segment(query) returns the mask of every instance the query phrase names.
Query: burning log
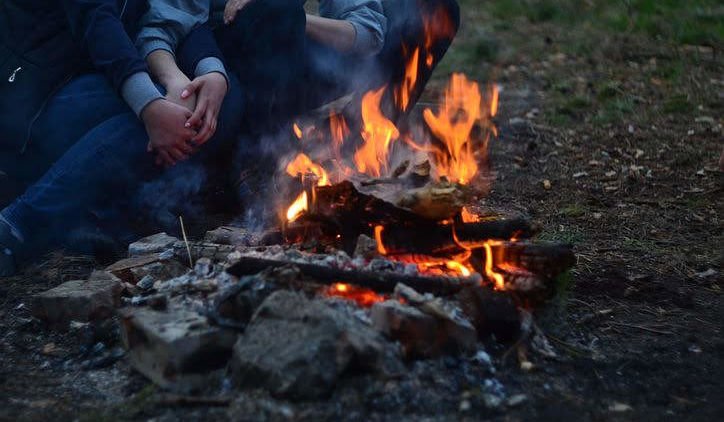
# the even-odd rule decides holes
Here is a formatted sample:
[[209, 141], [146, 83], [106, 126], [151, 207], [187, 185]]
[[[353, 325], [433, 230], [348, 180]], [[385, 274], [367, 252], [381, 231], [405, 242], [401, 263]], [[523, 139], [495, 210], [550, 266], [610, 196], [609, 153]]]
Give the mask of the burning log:
[[520, 268], [541, 277], [548, 279], [553, 279], [574, 266], [576, 262], [576, 258], [571, 245], [567, 244], [541, 243], [517, 242], [502, 242], [492, 245], [492, 252], [495, 257], [496, 262], [502, 262], [509, 266]]
[[322, 265], [282, 261], [251, 257], [242, 257], [233, 265], [226, 270], [230, 274], [239, 277], [258, 273], [268, 268], [277, 268], [292, 265], [297, 266], [302, 274], [320, 283], [330, 285], [341, 281], [372, 289], [378, 292], [393, 292], [395, 287], [399, 283], [405, 284], [420, 292], [438, 295], [450, 295], [459, 292], [463, 287], [478, 285], [481, 280], [479, 274], [468, 277], [430, 276], [417, 276], [401, 274], [393, 272], [381, 272], [345, 270]]

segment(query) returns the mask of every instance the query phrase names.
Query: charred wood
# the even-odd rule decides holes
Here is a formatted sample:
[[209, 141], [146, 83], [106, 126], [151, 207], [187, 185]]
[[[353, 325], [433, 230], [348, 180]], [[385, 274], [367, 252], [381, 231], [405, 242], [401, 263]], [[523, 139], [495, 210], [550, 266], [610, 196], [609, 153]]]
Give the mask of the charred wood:
[[277, 268], [291, 265], [299, 268], [302, 275], [309, 277], [322, 284], [331, 284], [339, 282], [351, 283], [359, 286], [369, 288], [378, 292], [393, 292], [395, 287], [399, 283], [405, 284], [420, 292], [438, 295], [449, 295], [457, 293], [465, 286], [476, 285], [480, 283], [480, 276], [476, 275], [469, 277], [454, 277], [418, 276], [406, 275], [393, 272], [381, 272], [345, 270], [322, 265], [282, 261], [251, 257], [242, 257], [233, 265], [226, 270], [231, 274], [238, 277], [259, 273], [268, 268]]

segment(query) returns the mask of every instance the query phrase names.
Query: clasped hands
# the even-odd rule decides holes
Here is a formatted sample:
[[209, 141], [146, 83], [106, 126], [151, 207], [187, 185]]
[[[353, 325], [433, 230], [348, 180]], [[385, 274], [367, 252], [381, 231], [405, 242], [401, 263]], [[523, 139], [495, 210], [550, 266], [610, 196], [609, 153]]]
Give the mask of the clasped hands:
[[212, 137], [216, 130], [218, 115], [228, 88], [226, 79], [221, 73], [212, 72], [195, 78], [192, 82], [186, 77], [177, 78], [164, 84], [167, 91], [165, 98], [153, 101], [144, 108], [141, 116], [149, 136], [148, 151], [155, 154], [156, 165], [170, 167], [187, 159]]

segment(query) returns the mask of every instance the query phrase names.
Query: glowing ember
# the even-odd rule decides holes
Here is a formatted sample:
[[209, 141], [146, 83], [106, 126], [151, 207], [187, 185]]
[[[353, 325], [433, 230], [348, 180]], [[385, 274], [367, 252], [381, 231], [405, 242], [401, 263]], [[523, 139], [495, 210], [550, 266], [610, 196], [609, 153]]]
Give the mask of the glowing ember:
[[308, 210], [308, 202], [307, 193], [303, 191], [297, 198], [288, 209], [286, 215], [287, 221], [291, 222], [295, 220], [304, 212]]
[[484, 244], [485, 254], [485, 274], [489, 279], [494, 281], [494, 288], [497, 290], [505, 290], [505, 284], [504, 279], [502, 274], [498, 273], [493, 270], [494, 264], [494, 258], [492, 250], [492, 246], [500, 245], [500, 242], [490, 241]]
[[326, 295], [332, 297], [338, 297], [356, 302], [359, 305], [365, 307], [370, 307], [376, 303], [388, 300], [385, 296], [378, 294], [372, 290], [344, 283], [335, 283], [325, 290]]
[[469, 136], [476, 122], [481, 116], [481, 103], [482, 99], [478, 84], [470, 81], [462, 74], [453, 74], [450, 84], [445, 92], [443, 102], [437, 115], [429, 109], [425, 109], [423, 115], [425, 121], [434, 135], [445, 144], [445, 150], [439, 150], [434, 153], [436, 168], [438, 175], [447, 177], [451, 182], [469, 183], [478, 170], [478, 163]]
[[[403, 111], [407, 110], [410, 103], [410, 98], [418, 79], [418, 72], [420, 49], [416, 48], [408, 61], [406, 66], [404, 79], [400, 86], [399, 85], [395, 92], [395, 98], [398, 108]], [[403, 51], [407, 52], [407, 49], [403, 47]]]
[[362, 133], [364, 144], [354, 153], [354, 161], [359, 172], [374, 177], [380, 177], [388, 168], [388, 156], [392, 141], [398, 139], [400, 134], [395, 125], [383, 115], [380, 108], [381, 100], [386, 88], [386, 87], [365, 94], [362, 100], [362, 117], [364, 127]]
[[293, 131], [296, 137], [301, 140], [303, 136], [303, 133], [301, 129], [297, 123], [294, 123], [293, 126]]
[[384, 226], [379, 225], [374, 228], [375, 239], [377, 245], [377, 249], [380, 254], [384, 256], [387, 255], [387, 251], [384, 246], [382, 240], [382, 234], [384, 230]]

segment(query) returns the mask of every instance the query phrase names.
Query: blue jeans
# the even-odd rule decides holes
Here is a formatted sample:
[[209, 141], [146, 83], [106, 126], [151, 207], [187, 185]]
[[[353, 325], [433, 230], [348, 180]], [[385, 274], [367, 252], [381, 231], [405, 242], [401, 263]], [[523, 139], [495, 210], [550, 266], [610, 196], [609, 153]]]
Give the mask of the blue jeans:
[[[83, 224], [88, 220], [90, 210], [94, 212], [113, 210], [127, 216], [134, 216], [138, 205], [148, 206], [160, 216], [177, 204], [183, 204], [188, 197], [198, 192], [205, 176], [205, 166], [215, 165], [218, 153], [235, 140], [242, 112], [241, 93], [237, 79], [230, 76], [230, 87], [221, 109], [216, 133], [191, 159], [165, 171], [155, 165], [153, 156], [147, 152], [148, 135], [142, 122], [118, 97], [102, 76], [95, 75], [74, 80], [56, 96], [46, 113], [52, 115], [40, 120], [36, 132], [44, 135], [34, 142], [33, 148], [44, 151], [36, 157], [28, 156], [22, 164], [35, 167], [35, 157], [40, 168], [55, 157], [53, 165], [18, 198], [0, 213], [6, 220], [23, 234], [30, 250], [42, 246], [63, 244], [70, 229]], [[54, 131], [52, 126], [73, 119], [72, 124], [62, 125]], [[94, 106], [88, 106], [88, 98], [93, 98]]]

